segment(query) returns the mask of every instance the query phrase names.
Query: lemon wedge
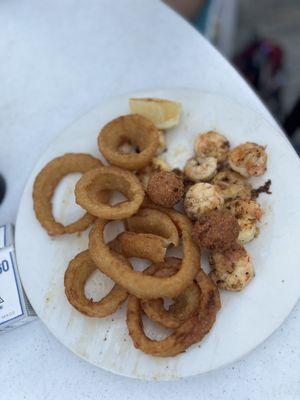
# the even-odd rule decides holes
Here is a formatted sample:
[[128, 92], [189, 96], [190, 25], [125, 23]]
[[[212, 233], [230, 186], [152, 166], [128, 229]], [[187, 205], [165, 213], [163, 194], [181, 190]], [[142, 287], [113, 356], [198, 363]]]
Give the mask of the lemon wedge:
[[181, 109], [181, 105], [180, 103], [168, 100], [155, 98], [130, 98], [129, 101], [131, 112], [138, 114], [152, 121], [158, 129], [169, 129], [174, 127], [178, 125], [180, 119]]

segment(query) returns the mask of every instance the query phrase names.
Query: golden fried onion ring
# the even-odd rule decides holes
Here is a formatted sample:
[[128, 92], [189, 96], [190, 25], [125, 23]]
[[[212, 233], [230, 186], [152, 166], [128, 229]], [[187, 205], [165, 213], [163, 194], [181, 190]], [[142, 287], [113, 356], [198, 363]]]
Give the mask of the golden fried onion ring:
[[[64, 277], [65, 292], [69, 302], [80, 312], [90, 317], [94, 317], [103, 318], [115, 312], [127, 297], [127, 291], [119, 285], [115, 284], [109, 293], [99, 301], [95, 302], [87, 298], [84, 291], [85, 284], [90, 276], [97, 268], [90, 256], [89, 249], [78, 254], [69, 264]], [[132, 257], [147, 258], [155, 263], [161, 247], [165, 251], [163, 240], [164, 239], [154, 236], [161, 241], [157, 242], [153, 241], [154, 235], [148, 236], [144, 234], [139, 235], [140, 240], [136, 240], [127, 248], [127, 242], [123, 240], [125, 234], [136, 235], [128, 232], [123, 232], [108, 244], [110, 249], [120, 260], [126, 263], [130, 269], [131, 267], [130, 263], [122, 256]], [[125, 255], [122, 251], [126, 248]], [[149, 249], [146, 253], [144, 248]]]
[[[56, 221], [52, 213], [52, 198], [57, 186], [63, 177], [71, 173], [79, 172], [80, 173], [84, 173], [94, 168], [96, 168], [102, 165], [101, 161], [88, 154], [78, 153], [68, 153], [50, 161], [39, 173], [36, 178], [33, 187], [33, 197], [34, 209], [36, 216], [40, 223], [51, 236], [60, 235], [67, 233], [73, 233], [85, 230], [96, 218], [92, 215], [87, 213], [78, 220], [66, 226]], [[98, 193], [98, 200], [102, 201], [103, 203], [107, 201], [107, 193], [103, 192], [104, 193]]]
[[158, 210], [148, 208], [144, 208], [136, 214], [125, 221], [125, 226], [128, 231], [138, 233], [149, 233], [163, 237], [167, 242], [167, 243], [172, 245], [177, 246], [179, 241], [179, 237], [177, 229], [174, 223], [168, 215]]
[[[159, 137], [158, 130], [151, 121], [137, 114], [128, 115], [122, 116], [113, 120], [103, 127], [98, 137], [98, 146], [104, 157], [113, 165], [130, 170], [139, 170], [150, 164], [154, 156], [159, 145]], [[140, 153], [135, 153], [125, 154], [120, 152], [119, 148], [125, 141], [138, 147]]]
[[124, 232], [117, 236], [120, 248], [120, 252], [126, 257], [136, 257], [149, 260], [155, 263], [161, 262], [164, 260], [168, 244], [165, 239], [157, 235], [142, 233]]
[[[96, 169], [89, 171], [82, 176], [76, 184], [75, 191], [76, 202], [90, 213], [99, 218], [113, 220], [129, 217], [138, 211], [144, 197], [144, 192], [140, 182], [136, 176], [132, 173], [113, 166], [103, 166]], [[113, 206], [99, 202], [99, 193], [107, 190], [118, 191], [128, 198], [128, 201], [123, 201]]]
[[[185, 289], [186, 290], [174, 299], [175, 303], [171, 305], [167, 311], [165, 308], [163, 299], [141, 300], [141, 306], [146, 315], [153, 321], [167, 328], [176, 329], [187, 319], [193, 315], [199, 309], [200, 295], [201, 293], [198, 285], [194, 281]], [[170, 276], [177, 272], [181, 264], [181, 260], [177, 258], [171, 257], [166, 260], [166, 262], [158, 264], [153, 264], [143, 272], [146, 274], [163, 277]]]
[[91, 275], [97, 268], [91, 258], [88, 250], [79, 253], [75, 258], [71, 260], [65, 273], [64, 279], [65, 293], [68, 300], [79, 312], [90, 317], [102, 318], [114, 313], [127, 298], [127, 291], [118, 285], [114, 285], [109, 293], [99, 301], [95, 302], [92, 300], [87, 298], [84, 291], [85, 283]]
[[182, 237], [183, 245], [183, 257], [180, 269], [175, 275], [166, 278], [162, 278], [151, 276], [147, 276], [140, 272], [130, 269], [127, 264], [116, 258], [104, 241], [103, 232], [108, 221], [98, 219], [90, 232], [89, 239], [89, 247], [91, 256], [98, 268], [117, 283], [125, 288], [132, 294], [140, 298], [151, 298], [168, 297], [172, 298], [178, 295], [189, 286], [192, 281], [199, 270], [200, 258], [199, 250], [191, 237], [192, 225], [187, 217], [173, 210], [168, 210], [167, 214], [173, 221], [177, 227]]
[[201, 292], [201, 296], [199, 310], [198, 314], [191, 317], [176, 329], [171, 335], [160, 341], [151, 339], [146, 336], [143, 329], [142, 312], [141, 303], [139, 299], [133, 295], [129, 295], [127, 310], [127, 324], [130, 335], [134, 343], [135, 347], [148, 354], [163, 357], [174, 356], [184, 351], [193, 344], [202, 340], [205, 335], [210, 331], [215, 321], [217, 313], [221, 306], [219, 292], [217, 288], [209, 277], [201, 269], [196, 277], [196, 281], [200, 288]]

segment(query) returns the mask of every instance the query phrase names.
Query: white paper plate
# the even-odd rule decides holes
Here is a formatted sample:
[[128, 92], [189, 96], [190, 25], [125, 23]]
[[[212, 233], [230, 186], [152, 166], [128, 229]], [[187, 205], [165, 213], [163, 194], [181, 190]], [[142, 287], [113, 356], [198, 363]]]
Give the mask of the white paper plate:
[[[30, 300], [38, 315], [54, 335], [67, 347], [79, 356], [100, 367], [118, 374], [148, 380], [169, 380], [193, 375], [216, 369], [240, 358], [253, 349], [269, 336], [283, 321], [298, 300], [300, 285], [300, 247], [299, 243], [300, 201], [300, 171], [298, 157], [285, 138], [259, 115], [227, 99], [216, 95], [187, 90], [163, 90], [136, 94], [134, 96], [160, 97], [180, 101], [183, 106], [183, 115], [179, 127], [167, 133], [168, 149], [166, 159], [174, 167], [181, 167], [192, 152], [194, 138], [197, 133], [214, 129], [227, 136], [233, 146], [248, 140], [267, 145], [269, 160], [267, 173], [260, 179], [255, 179], [254, 184], [258, 185], [268, 178], [272, 179], [272, 196], [261, 195], [260, 200], [265, 212], [259, 238], [246, 246], [252, 255], [256, 271], [256, 277], [242, 293], [222, 293], [222, 309], [212, 330], [202, 342], [191, 347], [184, 353], [174, 358], [157, 358], [149, 356], [135, 349], [127, 332], [124, 315], [125, 305], [115, 314], [104, 319], [93, 319], [85, 317], [70, 306], [64, 295], [63, 276], [69, 261], [80, 251], [87, 248], [87, 233], [50, 238], [35, 218], [32, 202], [32, 186], [35, 176], [48, 161], [67, 152], [86, 152], [98, 156], [97, 141], [98, 132], [103, 125], [114, 118], [129, 112], [128, 95], [104, 102], [75, 123], [56, 139], [38, 162], [26, 186], [20, 205], [16, 228], [16, 240], [17, 258], [23, 284]], [[78, 207], [73, 205], [72, 194], [75, 178], [71, 176], [60, 185], [54, 200], [55, 215], [62, 221], [75, 217], [80, 211]], [[112, 283], [99, 272], [88, 285], [90, 293], [106, 293]]]

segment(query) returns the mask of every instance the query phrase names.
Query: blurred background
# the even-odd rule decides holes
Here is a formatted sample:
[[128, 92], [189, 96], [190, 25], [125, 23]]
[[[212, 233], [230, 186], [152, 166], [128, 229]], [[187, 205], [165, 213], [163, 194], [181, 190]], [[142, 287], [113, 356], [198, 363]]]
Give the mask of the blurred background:
[[258, 1], [250, 0], [165, 0], [166, 3], [194, 25], [205, 37], [215, 45], [224, 56], [237, 68], [267, 106], [275, 118], [283, 128], [289, 137], [296, 150], [300, 155], [300, 53], [299, 49], [300, 39], [300, 0], [262, 0]]
[[[283, 128], [300, 156], [300, 53], [299, 49], [300, 39], [300, 0], [162, 0], [186, 19], [214, 45], [237, 69], [266, 105], [278, 122]], [[6, 182], [0, 173], [0, 205], [6, 191]]]

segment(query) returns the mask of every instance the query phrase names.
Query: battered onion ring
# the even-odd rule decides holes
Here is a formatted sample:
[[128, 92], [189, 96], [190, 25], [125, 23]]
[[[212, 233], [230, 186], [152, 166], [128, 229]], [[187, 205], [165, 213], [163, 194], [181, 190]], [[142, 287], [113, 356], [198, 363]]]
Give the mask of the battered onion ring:
[[[102, 165], [101, 161], [88, 154], [77, 153], [69, 153], [51, 160], [39, 173], [36, 178], [33, 187], [33, 197], [34, 209], [36, 216], [40, 223], [51, 236], [60, 235], [67, 233], [73, 233], [85, 230], [96, 218], [92, 215], [87, 213], [77, 221], [65, 226], [55, 220], [52, 211], [52, 198], [56, 188], [62, 178], [68, 174], [77, 172], [84, 173], [94, 168], [96, 168]], [[103, 193], [98, 193], [98, 200], [106, 203], [108, 196], [104, 191]]]
[[154, 209], [150, 209], [144, 208], [135, 215], [125, 220], [125, 226], [128, 231], [138, 233], [149, 233], [163, 237], [167, 242], [167, 243], [172, 245], [177, 246], [179, 241], [179, 237], [177, 229], [174, 223], [169, 216], [162, 212]]
[[[130, 170], [139, 170], [150, 164], [154, 156], [159, 145], [159, 137], [158, 130], [151, 121], [137, 114], [128, 115], [122, 116], [113, 120], [103, 127], [98, 137], [98, 147], [107, 161], [116, 166]], [[119, 151], [119, 147], [125, 142], [128, 142], [138, 147], [139, 153], [124, 154]]]
[[[86, 283], [91, 274], [98, 268], [91, 258], [88, 249], [78, 254], [69, 264], [64, 276], [65, 293], [68, 300], [79, 312], [90, 317], [94, 317], [103, 318], [115, 312], [126, 299], [128, 295], [125, 289], [120, 286], [115, 284], [109, 293], [99, 301], [95, 302], [86, 297], [84, 289]], [[129, 268], [131, 268], [130, 263], [122, 256], [144, 258], [144, 251], [143, 245], [148, 251], [147, 256], [151, 261], [156, 262], [157, 257], [156, 252], [164, 245], [160, 242], [153, 247], [153, 240], [146, 235], [140, 234], [144, 236], [141, 241], [135, 240], [135, 246], [130, 246], [127, 248], [127, 241], [123, 242], [122, 237], [129, 232], [124, 232], [117, 236], [114, 240], [109, 243], [109, 248], [115, 252], [115, 256], [127, 263]], [[126, 248], [126, 254], [122, 252]], [[158, 238], [162, 241], [164, 239]]]
[[201, 292], [199, 311], [198, 315], [193, 316], [187, 320], [181, 325], [170, 335], [164, 339], [159, 341], [148, 338], [145, 334], [143, 328], [141, 301], [133, 295], [129, 295], [127, 310], [127, 324], [130, 335], [134, 343], [135, 347], [148, 354], [163, 357], [174, 356], [184, 351], [193, 344], [200, 341], [211, 329], [215, 321], [217, 313], [221, 306], [219, 292], [217, 288], [209, 277], [201, 270], [196, 277], [196, 281], [200, 288]]
[[163, 262], [165, 256], [168, 244], [165, 239], [157, 235], [142, 233], [124, 232], [117, 236], [120, 248], [120, 252], [126, 257], [136, 257], [140, 258], [147, 259], [155, 263]]
[[114, 285], [110, 292], [103, 298], [99, 301], [95, 302], [85, 296], [84, 288], [86, 282], [91, 275], [97, 268], [91, 258], [88, 249], [78, 254], [76, 257], [72, 259], [65, 273], [64, 279], [65, 293], [68, 300], [79, 312], [90, 317], [103, 318], [115, 312], [126, 299], [128, 295], [125, 289], [118, 285]]
[[[103, 219], [114, 220], [129, 217], [138, 211], [144, 197], [144, 192], [140, 182], [136, 176], [132, 173], [112, 166], [103, 166], [96, 169], [89, 171], [82, 176], [76, 184], [75, 191], [76, 202], [93, 215]], [[119, 191], [129, 199], [128, 201], [124, 201], [113, 206], [99, 201], [98, 194], [106, 190]]]
[[[200, 295], [200, 290], [197, 284], [194, 282], [185, 289], [185, 291], [175, 298], [175, 303], [170, 306], [168, 310], [165, 309], [163, 299], [141, 300], [141, 305], [146, 315], [153, 321], [167, 328], [176, 329], [187, 319], [193, 315], [199, 309]], [[153, 264], [143, 272], [146, 274], [163, 277], [170, 276], [177, 272], [182, 260], [175, 258], [167, 258], [168, 262], [157, 264]]]
[[151, 276], [147, 276], [140, 272], [130, 269], [127, 264], [115, 257], [104, 242], [103, 231], [108, 221], [98, 219], [90, 232], [89, 239], [89, 246], [91, 257], [100, 270], [110, 277], [117, 283], [127, 289], [129, 293], [133, 294], [137, 297], [147, 299], [151, 298], [168, 297], [172, 298], [178, 295], [190, 285], [199, 270], [200, 260], [200, 254], [199, 250], [191, 237], [192, 225], [187, 217], [175, 211], [169, 209], [166, 213], [173, 221], [181, 233], [183, 244], [183, 257], [180, 270], [173, 276], [166, 278], [162, 278]]

